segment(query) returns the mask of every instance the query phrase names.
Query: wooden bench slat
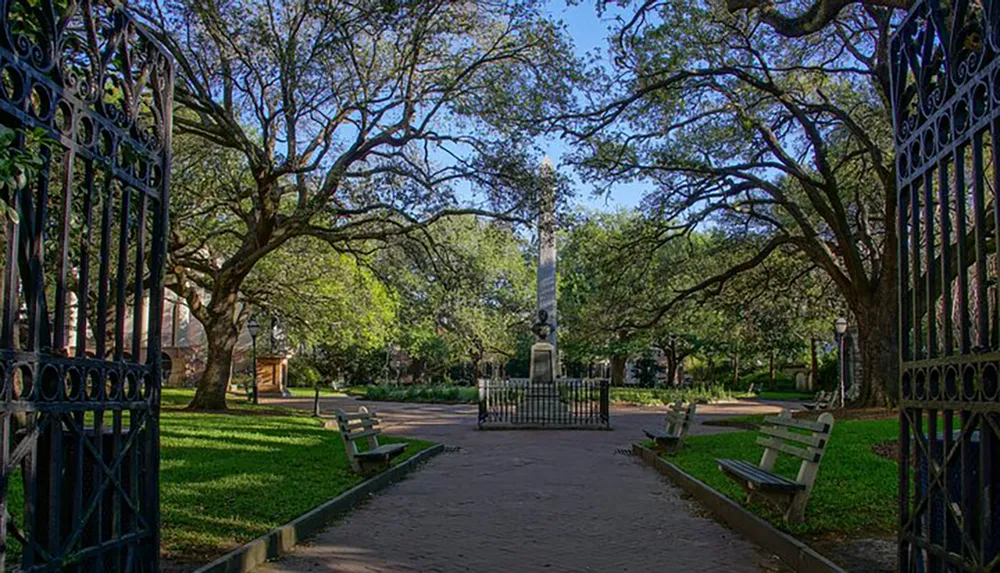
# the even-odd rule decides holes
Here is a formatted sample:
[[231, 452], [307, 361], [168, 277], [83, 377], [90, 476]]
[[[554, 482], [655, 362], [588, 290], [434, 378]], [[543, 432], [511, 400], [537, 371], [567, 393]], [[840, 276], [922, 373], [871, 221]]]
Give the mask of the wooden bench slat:
[[368, 412], [348, 412], [338, 411], [337, 416], [346, 420], [367, 419], [372, 417], [372, 413]]
[[736, 477], [745, 480], [760, 489], [771, 491], [787, 491], [792, 492], [802, 490], [805, 486], [783, 476], [763, 470], [749, 462], [741, 460], [720, 459], [716, 462], [723, 471]]
[[343, 423], [341, 426], [349, 430], [354, 430], [360, 428], [365, 428], [374, 427], [379, 424], [379, 420], [375, 419], [366, 419], [368, 420], [355, 421]]
[[377, 458], [394, 457], [406, 450], [409, 444], [387, 444], [362, 452], [357, 453], [356, 456], [360, 458]]
[[819, 452], [811, 452], [808, 450], [786, 444], [777, 439], [771, 438], [758, 437], [755, 442], [759, 445], [801, 458], [802, 459], [815, 463], [820, 461], [821, 456]]
[[345, 434], [346, 439], [353, 441], [381, 434], [381, 431], [376, 429], [372, 429], [359, 432], [349, 432]]
[[794, 441], [816, 447], [824, 447], [826, 439], [824, 436], [816, 436], [809, 434], [804, 434], [790, 431], [780, 427], [761, 426], [760, 433], [790, 441]]
[[651, 428], [644, 429], [645, 435], [651, 439], [658, 440], [676, 440], [680, 438], [678, 435], [669, 433], [664, 431]]
[[790, 427], [824, 433], [828, 433], [830, 429], [828, 425], [820, 422], [790, 418], [776, 417], [766, 417], [763, 424], [770, 424]]
[[784, 477], [764, 470], [755, 465], [750, 462], [744, 460], [724, 459], [718, 461], [719, 465], [758, 485], [767, 484], [785, 484], [791, 481]]

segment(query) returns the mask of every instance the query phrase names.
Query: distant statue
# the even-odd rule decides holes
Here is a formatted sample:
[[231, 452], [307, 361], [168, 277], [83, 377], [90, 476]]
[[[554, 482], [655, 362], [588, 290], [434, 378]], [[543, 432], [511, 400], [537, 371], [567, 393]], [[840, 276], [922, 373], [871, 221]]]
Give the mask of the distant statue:
[[546, 342], [551, 332], [552, 328], [548, 320], [548, 312], [544, 309], [539, 309], [538, 314], [538, 321], [532, 326], [531, 330], [535, 333], [539, 340], [539, 342]]

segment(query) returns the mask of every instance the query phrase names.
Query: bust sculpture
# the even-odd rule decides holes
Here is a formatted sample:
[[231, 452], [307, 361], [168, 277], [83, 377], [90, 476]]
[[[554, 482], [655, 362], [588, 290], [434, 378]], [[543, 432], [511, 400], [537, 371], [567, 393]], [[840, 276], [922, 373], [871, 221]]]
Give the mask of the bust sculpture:
[[551, 332], [552, 328], [548, 320], [548, 312], [544, 309], [539, 309], [538, 314], [538, 321], [532, 326], [531, 330], [535, 333], [539, 340], [539, 342], [546, 342]]

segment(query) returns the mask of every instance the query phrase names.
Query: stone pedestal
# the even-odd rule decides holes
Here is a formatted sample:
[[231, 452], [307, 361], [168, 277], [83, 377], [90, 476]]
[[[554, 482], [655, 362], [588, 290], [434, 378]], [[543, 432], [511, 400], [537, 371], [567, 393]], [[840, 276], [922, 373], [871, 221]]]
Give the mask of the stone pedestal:
[[167, 379], [163, 380], [163, 387], [170, 387], [179, 388], [183, 386], [185, 381], [187, 368], [187, 360], [183, 349], [178, 347], [165, 347], [162, 352], [163, 354], [163, 367], [165, 370], [169, 368], [169, 375]]
[[532, 346], [529, 383], [524, 396], [518, 407], [518, 416], [524, 422], [531, 422], [543, 424], [555, 424], [564, 423], [568, 412], [567, 404], [560, 395], [555, 380], [555, 367], [556, 361], [555, 346], [546, 342], [538, 342]]
[[291, 395], [287, 388], [288, 357], [283, 355], [263, 355], [257, 357], [257, 387], [259, 396], [284, 397], [290, 397]]
[[554, 345], [547, 342], [538, 342], [532, 345], [529, 378], [532, 383], [551, 383], [555, 381], [556, 350]]

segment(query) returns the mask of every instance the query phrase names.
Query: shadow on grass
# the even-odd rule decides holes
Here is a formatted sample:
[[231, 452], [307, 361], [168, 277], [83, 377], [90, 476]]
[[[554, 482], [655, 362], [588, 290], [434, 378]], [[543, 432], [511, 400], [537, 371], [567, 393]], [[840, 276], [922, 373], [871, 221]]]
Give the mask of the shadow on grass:
[[[279, 525], [283, 524], [360, 483], [364, 479], [352, 473], [338, 432], [322, 428], [314, 418], [293, 416], [258, 417], [172, 412], [162, 417], [161, 512], [163, 524], [162, 551], [167, 558], [183, 557], [187, 561], [206, 561]], [[396, 463], [427, 447], [428, 443], [415, 443]]]

